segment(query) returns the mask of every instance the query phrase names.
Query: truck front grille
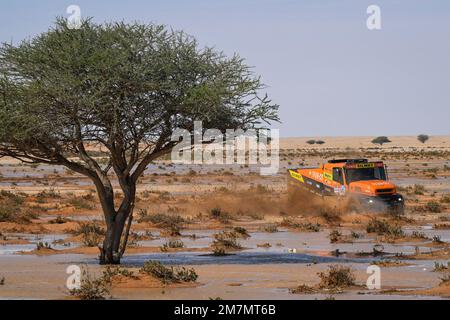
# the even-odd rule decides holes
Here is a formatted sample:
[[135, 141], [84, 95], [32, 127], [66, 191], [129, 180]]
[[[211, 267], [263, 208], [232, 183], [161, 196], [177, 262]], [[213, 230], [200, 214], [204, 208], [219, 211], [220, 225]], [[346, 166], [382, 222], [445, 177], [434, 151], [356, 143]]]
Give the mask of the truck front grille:
[[394, 191], [394, 189], [392, 188], [385, 188], [383, 189], [377, 189], [376, 192], [378, 194], [382, 194], [393, 193]]

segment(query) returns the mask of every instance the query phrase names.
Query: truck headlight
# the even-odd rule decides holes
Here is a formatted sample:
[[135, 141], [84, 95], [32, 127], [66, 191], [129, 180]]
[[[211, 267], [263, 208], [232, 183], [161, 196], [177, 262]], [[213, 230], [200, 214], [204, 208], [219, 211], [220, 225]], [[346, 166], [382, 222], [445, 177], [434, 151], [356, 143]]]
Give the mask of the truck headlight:
[[370, 203], [373, 203], [373, 200], [371, 199], [370, 198], [368, 202]]
[[399, 196], [398, 201], [402, 202], [400, 201], [404, 200], [400, 197]]

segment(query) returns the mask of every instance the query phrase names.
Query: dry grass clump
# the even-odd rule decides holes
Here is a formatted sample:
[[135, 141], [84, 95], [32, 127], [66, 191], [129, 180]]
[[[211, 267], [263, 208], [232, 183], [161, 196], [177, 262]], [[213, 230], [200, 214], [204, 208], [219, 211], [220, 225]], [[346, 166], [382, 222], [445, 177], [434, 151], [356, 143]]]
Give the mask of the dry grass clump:
[[290, 290], [291, 293], [298, 294], [310, 294], [328, 292], [330, 291], [337, 292], [341, 291], [343, 289], [354, 286], [356, 277], [355, 276], [353, 270], [349, 267], [338, 265], [329, 265], [327, 271], [317, 273], [320, 279], [320, 283], [314, 286], [310, 286], [302, 284]]
[[178, 240], [169, 240], [169, 241], [165, 243], [160, 247], [161, 251], [165, 252], [168, 251], [169, 248], [182, 248], [185, 246], [183, 242], [184, 241]]
[[81, 240], [83, 244], [88, 247], [97, 247], [105, 235], [106, 231], [96, 222], [79, 222], [76, 229], [70, 230], [68, 231], [75, 235], [81, 235]]
[[342, 233], [338, 230], [334, 229], [336, 230], [331, 230], [328, 236], [328, 239], [329, 237], [331, 243], [336, 243], [340, 241], [341, 241]]
[[63, 217], [60, 215], [57, 216], [57, 217], [48, 221], [49, 224], [63, 224], [71, 221], [70, 219]]
[[22, 206], [25, 200], [26, 196], [21, 194], [17, 194], [4, 190], [0, 190], [0, 222], [10, 222], [22, 224], [30, 224], [32, 219], [36, 219], [39, 217], [34, 213], [27, 209], [23, 211]]
[[397, 238], [405, 236], [404, 235], [404, 233], [400, 226], [396, 224], [393, 224], [385, 220], [381, 220], [376, 218], [374, 218], [367, 224], [366, 229], [367, 233], [375, 233], [379, 235], [385, 235]]
[[93, 200], [93, 196], [89, 194], [87, 195], [79, 197], [75, 196], [74, 196], [68, 199], [67, 202], [69, 204], [78, 210], [84, 209], [85, 210], [92, 210], [96, 207], [91, 203]]
[[158, 279], [165, 284], [173, 283], [186, 282], [194, 282], [197, 280], [198, 276], [194, 268], [176, 267], [168, 267], [164, 266], [161, 262], [157, 261], [147, 261], [144, 265], [140, 270], [141, 273], [145, 273], [154, 277]]
[[251, 236], [250, 235], [246, 229], [238, 226], [233, 228], [233, 231], [236, 235], [236, 237], [244, 239], [247, 239]]
[[355, 276], [353, 270], [349, 267], [338, 265], [331, 265], [326, 272], [322, 272], [318, 273], [320, 279], [319, 288], [326, 289], [340, 289], [350, 287], [355, 285]]
[[440, 202], [446, 204], [450, 204], [450, 194], [445, 194], [445, 196], [444, 194], [440, 200]]
[[138, 222], [149, 222], [164, 230], [164, 233], [170, 236], [179, 236], [183, 225], [187, 221], [179, 215], [161, 213], [153, 214], [148, 214], [147, 210], [140, 210], [138, 214], [139, 215]]
[[448, 274], [439, 279], [441, 280], [441, 281], [439, 285], [441, 286], [442, 285], [450, 285], [450, 274]]
[[81, 279], [80, 287], [69, 291], [70, 295], [74, 296], [81, 300], [104, 300], [108, 297], [110, 297], [110, 282], [103, 276], [97, 278], [92, 276], [87, 269], [83, 269]]
[[268, 225], [261, 226], [260, 229], [262, 232], [273, 233], [277, 232], [279, 231], [277, 225], [273, 224], [266, 224]]
[[295, 288], [288, 290], [291, 292], [289, 293], [298, 294], [313, 294], [317, 292], [317, 289], [313, 287], [303, 284], [301, 284]]
[[438, 202], [434, 201], [430, 201], [426, 203], [424, 207], [426, 211], [433, 213], [438, 213], [442, 212], [442, 207]]
[[296, 229], [299, 231], [308, 232], [319, 232], [321, 227], [322, 226], [318, 223], [313, 223], [309, 222], [303, 223], [295, 221], [292, 217], [284, 217], [280, 225], [281, 226], [289, 228]]
[[437, 272], [441, 272], [450, 270], [450, 262], [446, 263], [448, 264], [446, 265], [443, 263], [435, 262], [434, 265], [434, 271]]
[[210, 218], [220, 221], [222, 223], [229, 223], [229, 219], [230, 221], [232, 218], [232, 216], [227, 212], [218, 207], [211, 209], [209, 213]]
[[138, 277], [131, 271], [125, 268], [118, 266], [107, 266], [103, 273], [102, 277], [105, 282], [111, 284], [112, 284], [114, 277], [119, 276], [120, 276], [133, 279], [138, 279]]
[[237, 240], [238, 236], [236, 232], [232, 231], [223, 231], [221, 232], [212, 236], [214, 236], [214, 240], [212, 244], [213, 251], [215, 255], [225, 255], [227, 250], [234, 250], [241, 249], [242, 247], [238, 242]]

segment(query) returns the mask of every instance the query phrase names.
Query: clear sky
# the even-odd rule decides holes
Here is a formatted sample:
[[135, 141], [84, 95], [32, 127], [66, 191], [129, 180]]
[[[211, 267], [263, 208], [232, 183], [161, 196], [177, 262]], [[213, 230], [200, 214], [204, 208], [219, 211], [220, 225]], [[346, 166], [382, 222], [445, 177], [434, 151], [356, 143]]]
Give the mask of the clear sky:
[[[278, 125], [281, 136], [380, 135], [450, 134], [450, 0], [438, 0], [272, 0], [130, 0], [124, 1], [102, 0], [35, 0], [0, 0], [0, 41], [16, 42], [48, 29], [57, 16], [68, 16], [65, 9], [72, 4], [80, 6], [82, 17], [92, 17], [98, 22], [118, 20], [163, 23], [196, 36], [202, 45], [214, 46], [228, 54], [240, 53], [262, 78], [272, 99], [279, 104], [282, 123]], [[367, 8], [371, 3], [381, 7], [382, 30], [370, 31], [366, 28]]]

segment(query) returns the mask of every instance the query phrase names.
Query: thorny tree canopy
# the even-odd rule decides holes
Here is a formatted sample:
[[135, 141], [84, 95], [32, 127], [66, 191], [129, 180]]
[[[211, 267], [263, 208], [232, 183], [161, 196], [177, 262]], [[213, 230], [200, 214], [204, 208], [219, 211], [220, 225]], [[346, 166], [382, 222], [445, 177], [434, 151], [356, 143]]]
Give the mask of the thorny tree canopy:
[[[194, 120], [202, 120], [204, 129], [215, 128], [222, 130], [255, 127], [266, 121], [278, 120], [277, 107], [266, 97], [257, 95], [264, 88], [260, 81], [238, 55], [229, 58], [211, 48], [200, 48], [195, 39], [181, 32], [171, 30], [161, 25], [150, 25], [118, 23], [99, 25], [89, 20], [84, 21], [80, 29], [70, 29], [64, 19], [58, 19], [54, 27], [47, 32], [17, 45], [3, 44], [0, 49], [0, 155], [13, 157], [25, 161], [64, 165], [75, 171], [89, 176], [94, 179], [103, 179], [112, 168], [119, 177], [127, 177], [135, 183], [148, 164], [157, 157], [170, 151], [175, 142], [170, 141], [172, 131], [176, 128], [192, 130]], [[99, 164], [86, 149], [97, 146], [107, 150], [108, 163]]]

